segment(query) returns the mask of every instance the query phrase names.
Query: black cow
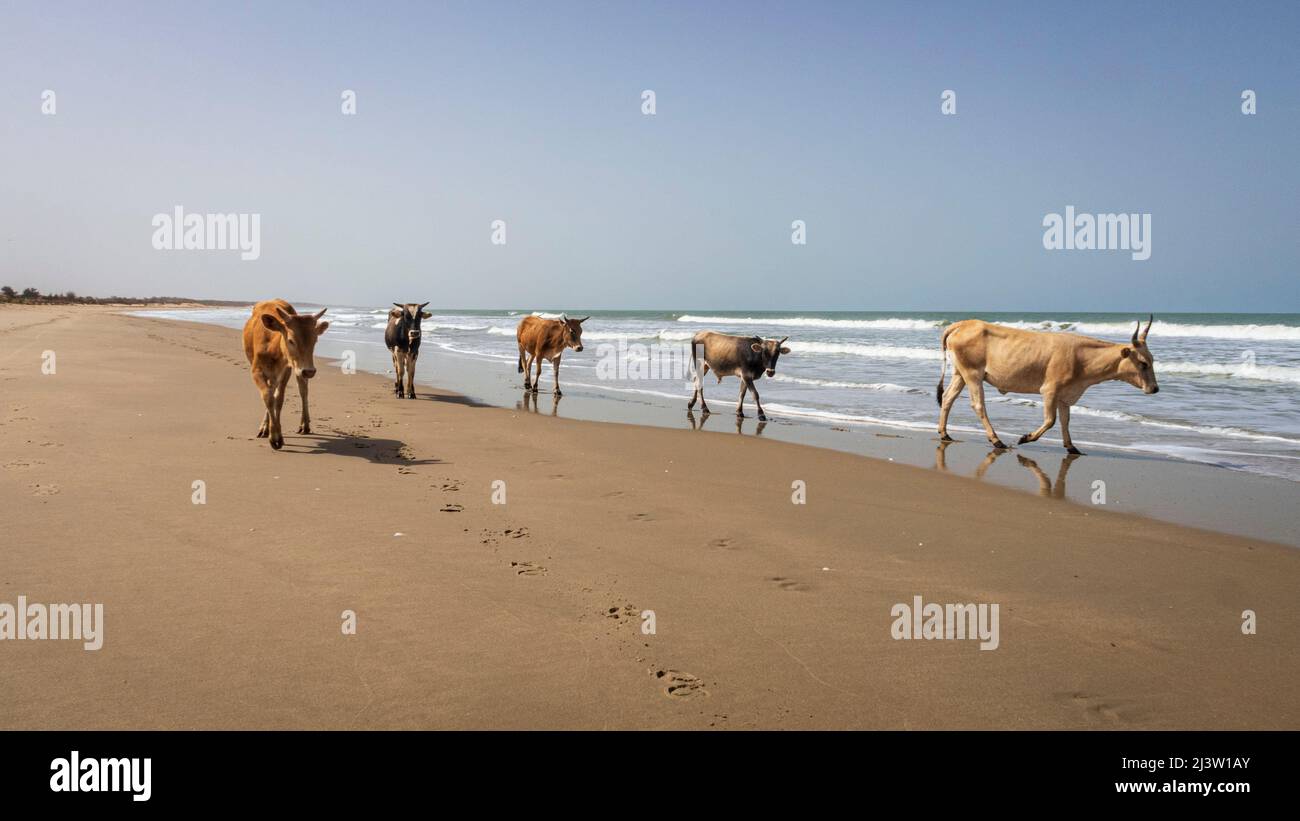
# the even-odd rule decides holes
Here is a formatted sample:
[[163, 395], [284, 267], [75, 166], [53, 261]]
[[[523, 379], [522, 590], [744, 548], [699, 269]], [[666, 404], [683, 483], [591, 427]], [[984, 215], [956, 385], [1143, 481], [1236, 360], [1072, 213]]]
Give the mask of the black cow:
[[[700, 331], [694, 335], [691, 344], [692, 369], [695, 374], [695, 389], [687, 409], [693, 408], [697, 398], [701, 401], [703, 413], [708, 414], [709, 410], [704, 399], [702, 378], [712, 368], [720, 382], [724, 376], [737, 375], [742, 382], [737, 411], [737, 417], [743, 417], [743, 403], [747, 392], [752, 392], [760, 420], [767, 421], [754, 382], [765, 374], [774, 376], [779, 356], [790, 352], [789, 348], [782, 346], [788, 337], [779, 340], [730, 335], [709, 331]], [[703, 348], [704, 363], [702, 367], [698, 363], [697, 350]]]
[[405, 388], [405, 398], [414, 399], [414, 373], [421, 340], [421, 319], [431, 317], [431, 313], [422, 310], [429, 302], [418, 305], [393, 303], [394, 307], [389, 313], [387, 326], [385, 330], [385, 343], [391, 353], [396, 374], [395, 391], [398, 398], [403, 398]]

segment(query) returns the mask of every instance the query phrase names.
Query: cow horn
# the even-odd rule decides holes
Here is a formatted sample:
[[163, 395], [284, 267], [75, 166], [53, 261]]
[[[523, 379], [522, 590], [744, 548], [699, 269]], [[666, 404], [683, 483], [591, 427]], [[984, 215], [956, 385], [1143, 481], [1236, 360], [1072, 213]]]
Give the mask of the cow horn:
[[319, 321], [321, 317], [325, 314], [328, 309], [327, 308], [323, 308], [313, 316], [313, 319]]
[[563, 313], [561, 313], [558, 318], [559, 321], [566, 323], [568, 322], [567, 314]]
[[789, 338], [788, 336], [783, 338], [778, 342], [778, 347], [782, 346]]
[[1143, 331], [1141, 335], [1141, 340], [1144, 344], [1150, 331], [1154, 318], [1152, 313], [1150, 314], [1148, 323], [1146, 327]]
[[421, 311], [422, 310], [431, 302], [426, 302], [421, 304], [420, 305], [419, 307]]
[[1138, 344], [1138, 336], [1141, 325], [1140, 320], [1138, 320], [1135, 325], [1135, 328], [1131, 338], [1131, 344], [1135, 346]]
[[396, 307], [400, 309], [404, 309], [404, 305], [395, 302], [391, 303]]
[[590, 319], [590, 315], [586, 316], [581, 319], [575, 320], [580, 324]]

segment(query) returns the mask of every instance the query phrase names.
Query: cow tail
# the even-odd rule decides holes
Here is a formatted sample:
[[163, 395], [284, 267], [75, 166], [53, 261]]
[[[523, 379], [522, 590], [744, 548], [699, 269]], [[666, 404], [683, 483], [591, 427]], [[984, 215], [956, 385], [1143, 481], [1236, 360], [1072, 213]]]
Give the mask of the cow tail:
[[947, 348], [947, 338], [949, 334], [955, 327], [955, 322], [953, 325], [949, 325], [942, 335], [941, 340], [941, 371], [936, 393], [936, 401], [938, 405], [942, 406], [944, 390], [944, 383], [945, 375], [948, 363]]
[[518, 355], [517, 372], [521, 374], [524, 370], [524, 350], [521, 343], [518, 347]]
[[695, 390], [699, 392], [702, 388], [702, 375], [699, 368], [697, 356], [697, 341], [693, 336], [690, 345], [692, 374]]

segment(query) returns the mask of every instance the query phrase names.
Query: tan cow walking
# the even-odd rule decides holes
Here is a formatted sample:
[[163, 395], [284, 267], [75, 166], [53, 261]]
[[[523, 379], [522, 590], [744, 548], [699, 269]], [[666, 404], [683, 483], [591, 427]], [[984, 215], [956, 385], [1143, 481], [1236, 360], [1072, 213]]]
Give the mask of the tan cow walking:
[[281, 299], [258, 302], [243, 330], [243, 347], [250, 365], [252, 378], [262, 397], [265, 408], [263, 421], [257, 433], [258, 438], [270, 438], [271, 448], [279, 450], [284, 444], [280, 421], [280, 415], [290, 374], [296, 376], [302, 404], [302, 411], [299, 434], [311, 433], [308, 405], [308, 382], [316, 373], [314, 362], [314, 348], [318, 337], [326, 331], [330, 322], [319, 322], [326, 308], [313, 315], [299, 315], [289, 303]]
[[[941, 408], [938, 429], [941, 439], [948, 442], [947, 421], [951, 408], [965, 386], [970, 388], [970, 403], [982, 422], [990, 443], [996, 448], [1006, 447], [994, 431], [985, 409], [983, 383], [987, 382], [1002, 393], [1039, 393], [1043, 398], [1044, 422], [1038, 429], [1021, 437], [1019, 444], [1036, 441], [1060, 419], [1063, 442], [1070, 454], [1081, 453], [1073, 446], [1069, 427], [1070, 409], [1091, 385], [1110, 380], [1120, 380], [1151, 394], [1158, 393], [1153, 358], [1145, 342], [1153, 320], [1152, 316], [1139, 337], [1140, 320], [1128, 344], [1113, 343], [1069, 333], [1026, 331], [972, 319], [953, 323], [942, 334], [944, 358], [936, 396]], [[946, 392], [943, 387], [949, 351], [952, 355], [954, 377]]]
[[[558, 378], [562, 353], [567, 347], [579, 352], [583, 351], [581, 324], [591, 317], [568, 319], [564, 314], [554, 320], [531, 315], [523, 318], [517, 327], [517, 341], [519, 350], [518, 371], [525, 374], [525, 389], [538, 393], [542, 360], [553, 362], [555, 383], [554, 395], [562, 396]], [[536, 367], [536, 375], [532, 374], [534, 363]]]

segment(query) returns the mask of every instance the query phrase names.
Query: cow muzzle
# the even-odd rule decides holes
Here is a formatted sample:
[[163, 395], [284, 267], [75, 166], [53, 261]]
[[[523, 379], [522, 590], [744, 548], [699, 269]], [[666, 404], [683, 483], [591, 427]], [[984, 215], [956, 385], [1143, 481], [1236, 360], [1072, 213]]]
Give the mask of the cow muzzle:
[[1159, 392], [1159, 387], [1155, 385], [1143, 389], [1145, 394], [1155, 394]]
[[577, 352], [582, 352], [583, 350], [584, 349], [582, 345], [578, 345], [573, 349]]
[[774, 377], [776, 372], [775, 373], [775, 369], [767, 369], [766, 371], [766, 375], [770, 378]]
[[300, 374], [304, 379], [309, 379], [313, 378], [316, 374], [317, 370], [313, 367], [311, 368], [305, 368], [301, 369]]

